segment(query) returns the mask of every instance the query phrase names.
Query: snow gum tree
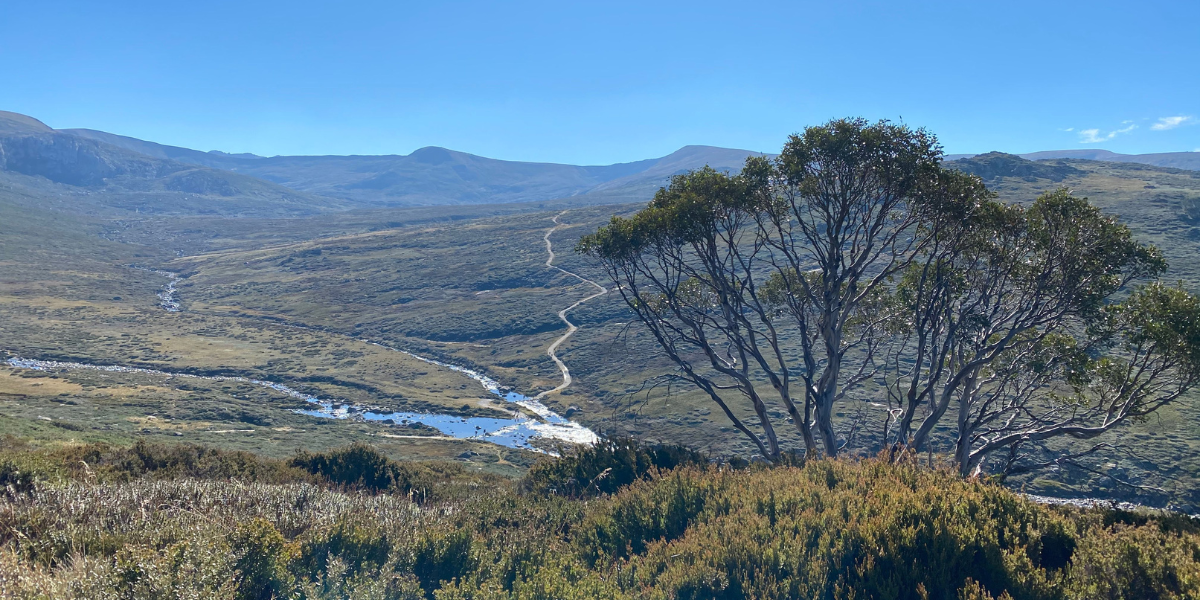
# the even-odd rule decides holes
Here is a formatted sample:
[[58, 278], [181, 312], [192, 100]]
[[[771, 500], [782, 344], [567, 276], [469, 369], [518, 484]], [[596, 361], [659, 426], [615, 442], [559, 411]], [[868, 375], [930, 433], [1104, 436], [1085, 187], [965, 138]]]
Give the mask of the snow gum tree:
[[644, 209], [628, 219], [615, 217], [576, 247], [603, 268], [637, 318], [679, 370], [677, 376], [704, 391], [767, 461], [780, 459], [779, 425], [786, 420], [802, 439], [808, 455], [836, 456], [848, 438], [837, 430], [834, 405], [847, 400], [870, 401], [888, 408], [883, 439], [899, 447], [927, 449], [940, 432], [954, 430], [954, 458], [963, 475], [980, 471], [987, 455], [1003, 454], [995, 469], [1010, 472], [1039, 466], [1021, 459], [1023, 449], [1058, 436], [1092, 439], [1130, 419], [1141, 418], [1191, 389], [1200, 373], [1200, 302], [1185, 290], [1154, 282], [1167, 266], [1156, 249], [1135, 242], [1129, 229], [1062, 189], [1024, 206], [999, 203], [978, 178], [943, 167], [936, 137], [889, 121], [835, 120], [790, 137], [777, 158], [751, 157], [738, 175], [703, 169], [676, 176]]

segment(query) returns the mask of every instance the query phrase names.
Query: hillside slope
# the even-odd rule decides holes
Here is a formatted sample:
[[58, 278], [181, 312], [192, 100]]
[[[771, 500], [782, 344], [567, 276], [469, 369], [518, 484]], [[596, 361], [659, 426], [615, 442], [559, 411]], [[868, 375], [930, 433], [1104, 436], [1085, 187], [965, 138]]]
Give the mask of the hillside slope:
[[58, 132], [94, 140], [157, 158], [173, 160], [190, 164], [228, 170], [236, 170], [239, 159], [263, 158], [249, 153], [231, 154], [218, 151], [205, 152], [174, 146], [166, 145], [125, 136], [89, 129], [63, 129]]
[[214, 214], [244, 216], [301, 216], [345, 208], [344, 202], [300, 192], [246, 175], [152, 156], [96, 140], [54, 130], [35, 119], [13, 113], [0, 112], [0, 186], [33, 204], [88, 214], [118, 215], [126, 213], [145, 214]]

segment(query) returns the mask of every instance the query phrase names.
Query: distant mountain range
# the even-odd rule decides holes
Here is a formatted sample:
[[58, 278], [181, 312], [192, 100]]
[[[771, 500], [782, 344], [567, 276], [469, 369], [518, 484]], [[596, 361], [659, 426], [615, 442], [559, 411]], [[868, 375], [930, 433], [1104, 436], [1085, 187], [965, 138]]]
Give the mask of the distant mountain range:
[[[646, 200], [673, 175], [707, 165], [720, 170], [737, 171], [754, 151], [689, 145], [665, 157], [604, 166], [582, 166], [497, 160], [437, 147], [420, 148], [408, 155], [356, 156], [279, 156], [273, 157], [192, 150], [89, 129], [56, 130], [31, 117], [0, 110], [0, 189], [32, 198], [48, 198], [52, 206], [72, 204], [83, 212], [296, 216], [363, 207], [442, 205], [568, 201], [573, 204], [600, 204]], [[1124, 155], [1101, 150], [1063, 150], [1019, 155], [1031, 161], [1060, 158], [1141, 163], [1163, 167], [1200, 170], [1200, 152]], [[950, 155], [947, 160], [965, 159], [976, 155]]]
[[718, 169], [737, 171], [754, 152], [706, 146], [687, 146], [663, 158], [603, 166], [582, 166], [497, 160], [438, 147], [423, 147], [407, 155], [347, 156], [290, 156], [262, 157], [254, 155], [196, 151], [88, 129], [69, 129], [62, 132], [149, 156], [254, 176], [296, 190], [373, 206], [395, 206], [531, 202], [584, 196], [591, 203], [645, 198], [669, 179], [671, 175], [708, 165]]
[[[1031, 161], [1061, 159], [1091, 160], [1105, 162], [1123, 162], [1144, 164], [1161, 167], [1191, 170], [1200, 170], [1200, 152], [1180, 152], [1137, 154], [1133, 155], [1116, 153], [1100, 149], [1077, 149], [1073, 150], [1061, 150], [1043, 151], [1015, 155]], [[946, 161], [951, 161], [980, 156], [975, 154], [956, 154], [946, 156]]]

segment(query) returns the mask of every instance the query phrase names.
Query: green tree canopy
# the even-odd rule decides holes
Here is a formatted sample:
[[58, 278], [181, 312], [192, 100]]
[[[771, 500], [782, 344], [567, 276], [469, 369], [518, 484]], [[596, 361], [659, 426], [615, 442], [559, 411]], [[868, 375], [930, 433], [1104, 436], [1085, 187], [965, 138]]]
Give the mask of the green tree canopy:
[[809, 453], [835, 456], [848, 437], [835, 420], [835, 402], [853, 398], [887, 405], [888, 413], [881, 439], [920, 450], [950, 414], [957, 418], [955, 458], [964, 474], [979, 469], [986, 455], [1003, 450], [1010, 456], [1000, 469], [1017, 470], [1020, 449], [1054, 436], [1091, 437], [1170, 402], [1194, 384], [1200, 316], [1195, 298], [1182, 289], [1152, 284], [1130, 290], [1134, 283], [1154, 281], [1167, 267], [1158, 250], [1135, 242], [1129, 229], [1063, 188], [1024, 206], [999, 203], [979, 178], [943, 168], [936, 138], [924, 130], [848, 118], [809, 128], [790, 138], [777, 159], [749, 158], [740, 173], [730, 175], [707, 168], [676, 176], [642, 211], [627, 219], [616, 217], [576, 247], [602, 266], [640, 322], [678, 368], [678, 376], [704, 391], [767, 460], [778, 460], [782, 450], [772, 414], [782, 407]]

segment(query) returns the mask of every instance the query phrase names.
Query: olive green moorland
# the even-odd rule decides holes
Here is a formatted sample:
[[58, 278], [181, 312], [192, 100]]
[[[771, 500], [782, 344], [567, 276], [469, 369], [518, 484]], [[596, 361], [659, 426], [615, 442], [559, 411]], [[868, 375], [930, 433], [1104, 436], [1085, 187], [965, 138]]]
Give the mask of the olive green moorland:
[[[756, 451], [704, 394], [672, 377], [677, 372], [595, 263], [571, 250], [615, 215], [636, 214], [646, 203], [602, 204], [587, 196], [510, 204], [358, 208], [277, 186], [253, 191], [267, 209], [248, 215], [187, 209], [173, 215], [141, 208], [177, 197], [179, 190], [109, 191], [124, 201], [94, 201], [87, 188], [6, 172], [0, 203], [0, 357], [137, 367], [152, 373], [0, 366], [0, 597], [172, 598], [1188, 598], [1200, 595], [1200, 532], [1181, 513], [1040, 505], [1018, 494], [1122, 500], [1196, 513], [1200, 498], [1200, 397], [1196, 393], [1104, 435], [1114, 449], [1062, 467], [996, 481], [960, 478], [943, 469], [953, 448], [950, 425], [939, 426], [930, 453], [885, 461], [879, 430], [887, 411], [869, 397], [838, 400], [835, 423], [850, 452], [836, 461], [802, 460], [800, 436], [780, 430], [788, 459], [771, 466], [750, 460]], [[1169, 266], [1163, 279], [1200, 290], [1200, 171], [1083, 160], [1029, 160], [997, 153], [944, 163], [976, 176], [1004, 202], [1024, 204], [1063, 186], [1129, 226], [1137, 240], [1159, 247]], [[611, 440], [591, 449], [559, 447], [565, 458], [473, 439], [453, 439], [428, 426], [308, 416], [304, 400], [240, 380], [177, 376], [233, 377], [269, 381], [337, 403], [388, 410], [508, 419], [515, 410], [465, 374], [408, 355], [469, 367], [528, 397], [559, 387], [564, 376], [547, 351], [568, 329], [557, 313], [596, 292], [586, 278], [610, 289], [567, 314], [579, 329], [556, 349], [572, 383], [540, 398], [545, 405]], [[165, 310], [159, 295], [172, 278], [179, 310]], [[187, 192], [188, 202], [204, 205], [206, 190]], [[747, 404], [732, 407], [743, 420], [754, 416]], [[559, 269], [546, 267], [548, 238]]]

